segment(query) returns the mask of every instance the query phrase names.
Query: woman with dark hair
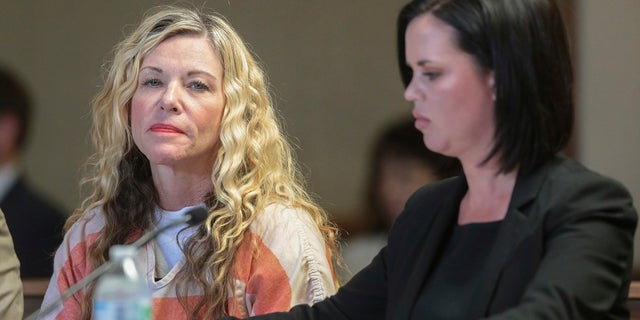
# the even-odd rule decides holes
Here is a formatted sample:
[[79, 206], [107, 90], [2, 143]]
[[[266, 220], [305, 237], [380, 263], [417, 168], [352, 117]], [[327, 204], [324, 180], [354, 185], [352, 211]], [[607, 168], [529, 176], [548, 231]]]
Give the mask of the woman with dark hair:
[[423, 134], [424, 143], [429, 149], [459, 159], [465, 175], [431, 184], [417, 191], [409, 200], [390, 232], [388, 243], [365, 269], [356, 275], [333, 296], [311, 307], [297, 306], [288, 313], [263, 318], [335, 319], [629, 319], [629, 313], [626, 303], [630, 280], [633, 240], [637, 218], [630, 194], [620, 183], [596, 173], [559, 153], [566, 144], [571, 132], [573, 112], [571, 63], [565, 30], [557, 5], [551, 0], [416, 0], [405, 6], [399, 16], [399, 59], [406, 88], [405, 98], [414, 104], [415, 125]]

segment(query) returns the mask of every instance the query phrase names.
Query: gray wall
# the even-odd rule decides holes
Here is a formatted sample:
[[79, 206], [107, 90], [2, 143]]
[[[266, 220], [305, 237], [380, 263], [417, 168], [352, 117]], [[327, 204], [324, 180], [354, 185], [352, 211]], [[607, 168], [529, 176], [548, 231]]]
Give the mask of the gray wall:
[[[370, 140], [388, 120], [409, 114], [410, 106], [402, 100], [402, 89], [395, 63], [395, 16], [405, 0], [221, 0], [193, 3], [216, 10], [225, 15], [259, 56], [270, 78], [276, 102], [286, 123], [286, 131], [299, 146], [298, 156], [307, 174], [310, 186], [325, 207], [333, 211], [346, 210], [358, 206]], [[35, 184], [70, 211], [78, 205], [79, 196], [77, 187], [81, 165], [89, 152], [89, 104], [100, 82], [102, 65], [128, 26], [135, 25], [146, 8], [163, 1], [81, 1], [9, 0], [2, 3], [0, 13], [0, 63], [9, 64], [22, 74], [35, 96], [37, 109], [30, 145], [25, 155], [25, 167]], [[578, 158], [591, 167], [626, 183], [636, 199], [640, 199], [640, 127], [636, 124], [640, 118], [640, 19], [640, 0], [575, 0], [578, 47]]]
[[[577, 120], [579, 140], [578, 147], [578, 158], [588, 166], [602, 173], [613, 177], [624, 183], [634, 195], [636, 209], [640, 209], [640, 115], [640, 21], [640, 0], [584, 0], [578, 2], [578, 30], [579, 42], [578, 53], [579, 57], [578, 72], [579, 77], [578, 94], [578, 103], [579, 107]], [[636, 234], [635, 263], [636, 275], [640, 275], [640, 234]]]

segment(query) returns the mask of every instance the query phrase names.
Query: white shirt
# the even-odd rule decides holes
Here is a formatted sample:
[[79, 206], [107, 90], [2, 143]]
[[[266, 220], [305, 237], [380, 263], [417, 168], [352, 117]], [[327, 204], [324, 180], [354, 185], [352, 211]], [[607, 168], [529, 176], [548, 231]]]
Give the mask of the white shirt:
[[[188, 228], [182, 232], [179, 232], [188, 226], [188, 223], [183, 223], [168, 229], [158, 235], [156, 242], [161, 251], [162, 255], [165, 259], [169, 270], [181, 260], [184, 254], [180, 247], [184, 244], [185, 240], [195, 233], [197, 229], [196, 227]], [[205, 207], [203, 203], [199, 205], [186, 207], [176, 211], [168, 211], [157, 208], [155, 212], [158, 222], [158, 229], [162, 228], [180, 219], [189, 211], [194, 208], [201, 207]]]

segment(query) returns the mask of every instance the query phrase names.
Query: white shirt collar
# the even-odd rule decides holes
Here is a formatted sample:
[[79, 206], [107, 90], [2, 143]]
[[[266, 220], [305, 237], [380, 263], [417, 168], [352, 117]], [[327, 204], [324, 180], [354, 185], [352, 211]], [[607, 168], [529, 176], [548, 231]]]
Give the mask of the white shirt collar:
[[15, 162], [9, 162], [3, 165], [0, 165], [0, 200], [4, 199], [9, 190], [14, 184], [18, 177], [20, 172]]

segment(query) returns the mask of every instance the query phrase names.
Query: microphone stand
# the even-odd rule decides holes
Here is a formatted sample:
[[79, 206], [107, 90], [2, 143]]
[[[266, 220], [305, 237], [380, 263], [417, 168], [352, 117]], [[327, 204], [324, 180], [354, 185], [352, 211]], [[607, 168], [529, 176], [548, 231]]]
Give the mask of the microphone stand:
[[[63, 302], [68, 298], [110, 270], [114, 266], [114, 262], [108, 259], [107, 261], [95, 269], [79, 282], [65, 290], [61, 296], [53, 302], [33, 312], [24, 320], [34, 320], [43, 315], [50, 313], [58, 304]], [[198, 207], [187, 212], [182, 219], [177, 220], [159, 229], [157, 229], [147, 233], [130, 245], [136, 249], [140, 248], [155, 238], [161, 233], [168, 229], [179, 225], [183, 223], [187, 223], [192, 226], [204, 220], [207, 212], [204, 208]]]

